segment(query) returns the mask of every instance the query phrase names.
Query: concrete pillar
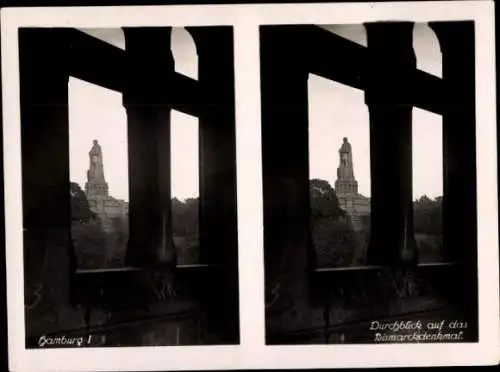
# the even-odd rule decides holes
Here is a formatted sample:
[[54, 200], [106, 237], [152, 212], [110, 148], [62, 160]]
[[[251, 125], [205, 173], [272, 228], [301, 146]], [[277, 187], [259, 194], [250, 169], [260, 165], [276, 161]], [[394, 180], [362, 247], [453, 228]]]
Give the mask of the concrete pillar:
[[[200, 220], [204, 222], [200, 227], [200, 235], [201, 245], [210, 247], [202, 252], [202, 261], [207, 262], [219, 262], [235, 258], [236, 251], [229, 247], [237, 243], [236, 230], [236, 159], [235, 136], [235, 109], [233, 32], [231, 27], [193, 27], [188, 29], [196, 45], [198, 57], [198, 80], [199, 88], [205, 98], [199, 105], [199, 139], [200, 149], [199, 153], [200, 165]], [[224, 234], [220, 234], [222, 230], [226, 230]]]
[[456, 282], [457, 288], [463, 288], [464, 300], [471, 320], [468, 332], [477, 332], [477, 313], [478, 309], [477, 288], [477, 213], [476, 134], [475, 75], [476, 71], [475, 60], [475, 33], [473, 21], [461, 21], [457, 22], [431, 22], [430, 26], [436, 34], [441, 48], [443, 66], [442, 71], [445, 95], [442, 108], [443, 114], [443, 168], [444, 172], [443, 197], [443, 254], [446, 261], [465, 263], [465, 270]]
[[368, 263], [375, 264], [397, 266], [404, 264], [412, 265], [418, 263], [418, 249], [413, 233], [412, 170], [412, 118], [414, 75], [416, 60], [412, 46], [413, 24], [404, 22], [364, 24], [367, 30], [368, 42], [365, 78], [365, 101], [369, 108], [370, 120], [371, 174], [371, 237], [368, 253]]
[[477, 195], [476, 184], [476, 118], [475, 95], [475, 47], [474, 22], [433, 22], [429, 24], [437, 35], [442, 53], [444, 93], [446, 97], [443, 101], [443, 168], [444, 172], [443, 183], [443, 210], [444, 252], [445, 258], [451, 261], [464, 261], [472, 258], [468, 252], [477, 250], [477, 212], [476, 199]]
[[235, 100], [233, 36], [233, 28], [226, 26], [217, 26], [213, 27], [190, 27], [186, 28], [195, 42], [198, 58], [198, 87], [202, 98], [201, 102], [197, 102], [199, 115], [200, 202], [199, 216], [200, 226], [200, 261], [217, 265], [219, 275], [214, 282], [214, 290], [206, 300], [206, 306], [213, 311], [211, 317], [215, 321], [214, 325], [221, 328], [228, 342], [235, 342], [239, 339], [238, 254], [236, 176]]
[[172, 236], [171, 205], [170, 128], [170, 99], [176, 92], [172, 82], [174, 71], [174, 62], [170, 48], [171, 28], [162, 27], [152, 28], [125, 28], [127, 71], [125, 86], [123, 94], [123, 102], [127, 112], [128, 126], [129, 196], [130, 200], [129, 209], [130, 232], [125, 264], [135, 266], [154, 266], [161, 263], [167, 252], [175, 252]]
[[[71, 299], [72, 279], [76, 269], [76, 258], [71, 239], [71, 215], [69, 169], [68, 79], [67, 64], [67, 50], [68, 44], [64, 30], [50, 29], [25, 29], [19, 29], [20, 88], [21, 120], [22, 188], [23, 204], [25, 298], [29, 298], [26, 315], [26, 331], [28, 336], [33, 331], [32, 324], [37, 324], [41, 332], [72, 326], [70, 305]], [[44, 311], [39, 309], [47, 309], [47, 303], [55, 310]]]
[[[306, 56], [300, 54], [288, 32], [287, 27], [271, 27], [261, 27], [260, 40], [262, 111], [262, 131], [264, 214], [264, 239], [266, 300], [269, 306], [268, 322], [276, 321], [276, 327], [284, 326], [284, 322], [293, 328], [294, 314], [290, 314], [291, 308], [306, 307], [310, 293], [308, 275], [315, 266], [315, 256], [310, 228], [309, 185], [308, 86], [308, 72]], [[279, 320], [286, 316], [292, 316], [287, 320]], [[268, 324], [268, 330], [275, 326]]]

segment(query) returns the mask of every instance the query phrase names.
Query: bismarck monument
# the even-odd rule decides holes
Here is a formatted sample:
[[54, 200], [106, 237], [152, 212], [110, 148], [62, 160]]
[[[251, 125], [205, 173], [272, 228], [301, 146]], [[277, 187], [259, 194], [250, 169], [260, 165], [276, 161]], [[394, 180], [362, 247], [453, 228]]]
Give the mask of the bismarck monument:
[[339, 150], [340, 162], [339, 166], [337, 169], [337, 179], [335, 182], [335, 190], [341, 208], [346, 211], [350, 218], [354, 230], [358, 231], [363, 229], [362, 216], [370, 216], [370, 199], [358, 193], [358, 183], [354, 176], [352, 152], [352, 147], [347, 138], [343, 138], [343, 144]]
[[97, 140], [93, 140], [93, 146], [89, 153], [90, 166], [87, 172], [87, 181], [85, 184], [85, 193], [92, 211], [97, 214], [102, 222], [104, 231], [109, 231], [113, 228], [111, 222], [113, 218], [125, 219], [128, 214], [128, 203], [122, 200], [109, 196], [109, 188], [104, 176], [103, 157], [102, 149]]

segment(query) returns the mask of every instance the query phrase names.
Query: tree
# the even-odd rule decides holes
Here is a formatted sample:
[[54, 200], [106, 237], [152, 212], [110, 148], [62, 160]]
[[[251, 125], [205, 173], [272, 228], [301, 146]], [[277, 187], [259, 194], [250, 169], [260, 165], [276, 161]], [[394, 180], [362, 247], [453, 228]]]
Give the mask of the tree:
[[198, 226], [199, 204], [198, 199], [190, 198], [183, 202], [176, 198], [172, 199], [172, 209], [173, 229], [174, 235], [181, 236], [198, 236]]
[[193, 264], [198, 262], [199, 252], [199, 202], [198, 198], [189, 198], [184, 201], [174, 198], [172, 201], [172, 219], [174, 239], [178, 254], [178, 262], [181, 264]]
[[105, 260], [106, 256], [106, 235], [100, 225], [99, 221], [95, 220], [88, 223], [83, 223], [77, 222], [72, 225], [72, 236], [75, 248], [77, 259], [77, 266], [81, 269], [96, 269], [101, 267], [106, 264]]
[[86, 195], [77, 183], [71, 181], [70, 185], [71, 199], [71, 233], [77, 259], [77, 266], [80, 268], [100, 268], [104, 263], [106, 244], [106, 235], [100, 226], [100, 222], [96, 214], [91, 211]]
[[91, 211], [86, 195], [77, 183], [71, 181], [70, 185], [71, 205], [71, 221], [77, 221], [82, 222], [91, 220], [96, 218], [96, 214]]
[[323, 219], [318, 222], [313, 231], [313, 240], [317, 256], [317, 262], [318, 266], [327, 267], [337, 267], [348, 266], [352, 264], [354, 257], [356, 241], [354, 232], [347, 220], [331, 220]]
[[361, 231], [357, 232], [356, 237], [356, 247], [354, 253], [353, 261], [353, 265], [358, 266], [362, 266], [367, 264], [367, 257], [371, 234], [371, 215], [362, 215], [361, 218], [362, 227]]
[[425, 195], [414, 202], [414, 229], [416, 234], [424, 234], [437, 236], [442, 234], [442, 198], [438, 197], [434, 201]]
[[128, 219], [121, 217], [111, 217], [111, 227], [110, 231], [106, 234], [106, 238], [108, 247], [108, 253], [106, 265], [108, 267], [118, 267], [123, 266], [125, 257], [129, 233], [128, 224]]
[[317, 263], [319, 266], [328, 267], [347, 266], [351, 264], [353, 260], [356, 241], [355, 234], [346, 218], [346, 213], [340, 207], [335, 191], [327, 181], [318, 179], [314, 179], [310, 181], [310, 201], [312, 237], [317, 256]]
[[318, 179], [314, 179], [310, 181], [310, 198], [311, 220], [314, 227], [319, 221], [325, 219], [334, 221], [346, 216], [346, 213], [340, 207], [335, 191], [327, 181]]
[[433, 200], [425, 195], [414, 201], [414, 228], [415, 234], [420, 250], [421, 261], [438, 261], [441, 259], [440, 252], [443, 240], [442, 231], [442, 197], [439, 197]]

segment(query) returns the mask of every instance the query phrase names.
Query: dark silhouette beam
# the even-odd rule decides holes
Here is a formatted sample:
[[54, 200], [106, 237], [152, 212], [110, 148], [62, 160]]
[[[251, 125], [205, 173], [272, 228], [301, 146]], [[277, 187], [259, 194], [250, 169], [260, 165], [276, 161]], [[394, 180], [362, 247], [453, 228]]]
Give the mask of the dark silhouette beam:
[[[70, 237], [71, 215], [69, 171], [68, 74], [66, 67], [65, 39], [54, 29], [19, 29], [19, 53], [20, 87], [23, 222], [24, 239], [23, 246], [25, 275], [24, 282], [26, 294], [33, 293], [33, 288], [38, 285], [41, 304], [53, 302], [58, 315], [69, 311], [68, 306], [71, 301], [73, 277], [76, 267], [76, 257]], [[27, 323], [36, 321], [36, 315], [29, 311], [25, 314]], [[46, 266], [41, 270], [40, 257], [45, 257]]]
[[[125, 92], [128, 75], [126, 68], [127, 64], [128, 52], [75, 29], [57, 30], [65, 35], [68, 49], [68, 71], [70, 75], [90, 83], [119, 92]], [[168, 104], [170, 108], [192, 116], [198, 116], [202, 109], [199, 105], [209, 105], [214, 98], [210, 94], [206, 97], [208, 101], [204, 99], [197, 81], [184, 75], [173, 72], [168, 89], [155, 95], [157, 103], [153, 100], [152, 104]], [[167, 48], [167, 43], [162, 47]], [[170, 67], [164, 66], [165, 70]]]
[[[365, 73], [368, 60], [368, 53], [367, 48], [317, 26], [304, 25], [281, 26], [277, 32], [281, 33], [281, 41], [288, 48], [301, 50], [297, 56], [308, 69], [312, 73], [322, 77], [357, 89], [364, 90], [367, 84]], [[438, 114], [442, 114], [442, 103], [445, 98], [443, 94], [443, 85], [441, 79], [430, 74], [414, 68], [414, 106]], [[390, 79], [390, 72], [386, 72], [385, 78]]]
[[[447, 100], [443, 107], [443, 257], [448, 261], [466, 262], [466, 271], [463, 276], [467, 279], [462, 288], [468, 295], [467, 305], [472, 318], [477, 317], [478, 302], [477, 293], [477, 202], [476, 135], [475, 34], [474, 21], [460, 22], [431, 22], [430, 27], [435, 31], [441, 47], [443, 62], [443, 80], [445, 87], [445, 96]], [[477, 323], [471, 325], [477, 332]]]
[[477, 216], [476, 163], [476, 118], [475, 95], [475, 47], [474, 22], [433, 22], [429, 25], [436, 33], [441, 47], [443, 59], [443, 79], [447, 101], [443, 108], [443, 169], [444, 173], [443, 182], [443, 219], [445, 256], [451, 260], [466, 261], [471, 258], [466, 256], [468, 251], [476, 251], [472, 247], [476, 246], [477, 226], [470, 221], [476, 221]]
[[406, 22], [365, 23], [368, 37], [368, 52], [367, 56], [365, 101], [369, 109], [370, 119], [371, 207], [371, 233], [367, 259], [369, 264], [397, 267], [403, 264], [415, 265], [418, 261], [418, 250], [413, 232], [412, 171], [412, 120], [414, 73], [416, 60], [412, 46], [413, 23]]
[[115, 46], [98, 39], [76, 29], [57, 30], [63, 32], [67, 35], [69, 62], [68, 66], [70, 75], [82, 80], [116, 91], [122, 92], [124, 87], [125, 65], [125, 51]]
[[174, 60], [169, 47], [171, 28], [165, 27], [155, 28], [126, 28], [125, 34], [127, 53], [127, 67], [128, 77], [123, 95], [123, 103], [127, 110], [128, 126], [129, 187], [130, 201], [129, 211], [130, 231], [126, 257], [126, 263], [133, 266], [152, 267], [160, 265], [165, 255], [175, 252], [172, 238], [171, 193], [170, 115], [169, 98], [175, 94], [172, 82], [174, 71]]
[[[238, 258], [236, 188], [236, 146], [233, 29], [227, 26], [213, 26], [209, 27], [186, 27], [195, 42], [198, 56], [198, 79], [199, 89], [206, 99], [200, 103], [198, 115], [199, 123], [199, 200], [200, 258], [202, 262], [218, 264], [223, 268], [213, 284], [218, 290], [203, 302], [205, 307], [213, 315], [214, 325], [218, 323], [222, 329], [227, 329], [226, 336], [230, 339], [239, 339], [239, 334], [237, 330], [239, 321], [238, 316], [239, 303], [238, 296]], [[224, 312], [219, 310], [225, 308]]]
[[308, 274], [314, 265], [314, 251], [312, 246], [309, 219], [309, 190], [308, 91], [307, 87], [308, 72], [304, 64], [304, 56], [295, 49], [281, 43], [283, 30], [279, 27], [262, 27], [260, 35], [261, 81], [262, 103], [262, 153], [264, 208], [265, 277], [267, 312], [274, 314], [272, 318], [267, 317], [267, 327], [280, 323], [284, 319], [297, 319], [290, 313], [294, 307], [307, 302], [309, 294]]

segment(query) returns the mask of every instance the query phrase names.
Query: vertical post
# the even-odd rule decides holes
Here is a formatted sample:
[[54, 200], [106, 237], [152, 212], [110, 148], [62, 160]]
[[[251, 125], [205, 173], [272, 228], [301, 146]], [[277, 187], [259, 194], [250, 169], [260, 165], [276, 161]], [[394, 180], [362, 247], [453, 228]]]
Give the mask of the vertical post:
[[463, 276], [463, 281], [464, 291], [471, 315], [474, 319], [472, 323], [477, 325], [477, 208], [476, 141], [475, 68], [475, 34], [473, 21], [461, 21], [459, 22], [433, 22], [429, 24], [436, 34], [440, 44], [442, 55], [442, 75], [446, 99], [443, 100], [443, 147], [444, 169], [443, 223], [444, 260], [466, 262], [466, 272]]
[[413, 24], [408, 22], [366, 23], [368, 38], [365, 101], [369, 109], [370, 118], [371, 174], [371, 237], [368, 253], [368, 263], [397, 267], [401, 264], [417, 264], [418, 250], [413, 231], [412, 174], [412, 115], [413, 99], [412, 95], [414, 74], [416, 60], [412, 45]]
[[[262, 135], [264, 214], [265, 272], [267, 301], [272, 303], [268, 309], [273, 313], [286, 313], [293, 303], [308, 301], [308, 272], [315, 262], [311, 258], [312, 248], [309, 217], [310, 213], [309, 200], [308, 85], [307, 56], [298, 48], [287, 27], [261, 26], [260, 33], [261, 81], [262, 105]], [[267, 320], [274, 318], [279, 326], [279, 317], [268, 317]]]
[[156, 28], [124, 28], [126, 44], [126, 55], [128, 76], [123, 94], [123, 101], [127, 112], [128, 122], [129, 190], [130, 203], [129, 208], [130, 232], [126, 258], [127, 265], [150, 267], [160, 264], [168, 257], [175, 260], [175, 249], [172, 236], [171, 205], [170, 138], [170, 100], [176, 89], [172, 84], [174, 69], [174, 63], [170, 48], [171, 28], [161, 27]]
[[[25, 282], [25, 291], [28, 296], [35, 291], [38, 300], [55, 304], [59, 327], [68, 327], [66, 310], [70, 303], [72, 277], [76, 269], [76, 259], [70, 237], [71, 216], [70, 203], [69, 156], [68, 89], [67, 42], [64, 29], [19, 29], [21, 129], [22, 179]], [[36, 311], [28, 305], [26, 331], [29, 335], [31, 322], [41, 322], [34, 319]]]
[[[0, 164], [0, 185], [2, 185], [0, 188], [0, 209], [5, 211], [5, 201], [4, 197], [5, 193], [4, 185], [4, 163]], [[0, 114], [0, 150], [1, 154], [4, 154], [3, 141], [3, 118]], [[0, 225], [0, 239], [5, 243], [5, 224]], [[6, 268], [6, 255], [2, 255], [2, 257], [0, 261], [0, 265]], [[4, 113], [3, 112], [3, 96], [0, 91], [0, 112]], [[7, 296], [3, 296], [2, 302], [2, 306], [7, 309]], [[7, 330], [7, 319], [4, 318], [1, 324]], [[6, 286], [6, 276], [2, 276], [2, 286]], [[0, 68], [0, 86], [2, 86], [2, 76], [1, 65]], [[6, 344], [3, 349], [6, 354], [8, 351], [8, 347]], [[0, 61], [2, 56], [1, 49], [0, 47]], [[1, 30], [0, 32], [0, 41], [1, 39]]]
[[200, 244], [200, 257], [202, 262], [221, 265], [220, 276], [215, 285], [218, 289], [212, 293], [209, 299], [209, 306], [215, 309], [214, 315], [223, 323], [228, 342], [237, 342], [239, 335], [238, 259], [236, 189], [236, 160], [234, 70], [233, 28], [227, 26], [215, 27], [187, 27], [196, 45], [198, 57], [198, 83], [202, 98], [199, 107], [200, 208], [199, 212]]
[[443, 100], [443, 149], [444, 191], [443, 200], [444, 254], [447, 260], [465, 261], [472, 257], [467, 253], [476, 246], [477, 224], [476, 195], [476, 121], [475, 98], [475, 53], [474, 22], [431, 22], [430, 26], [436, 34], [440, 44], [442, 55], [444, 92], [446, 99]]

